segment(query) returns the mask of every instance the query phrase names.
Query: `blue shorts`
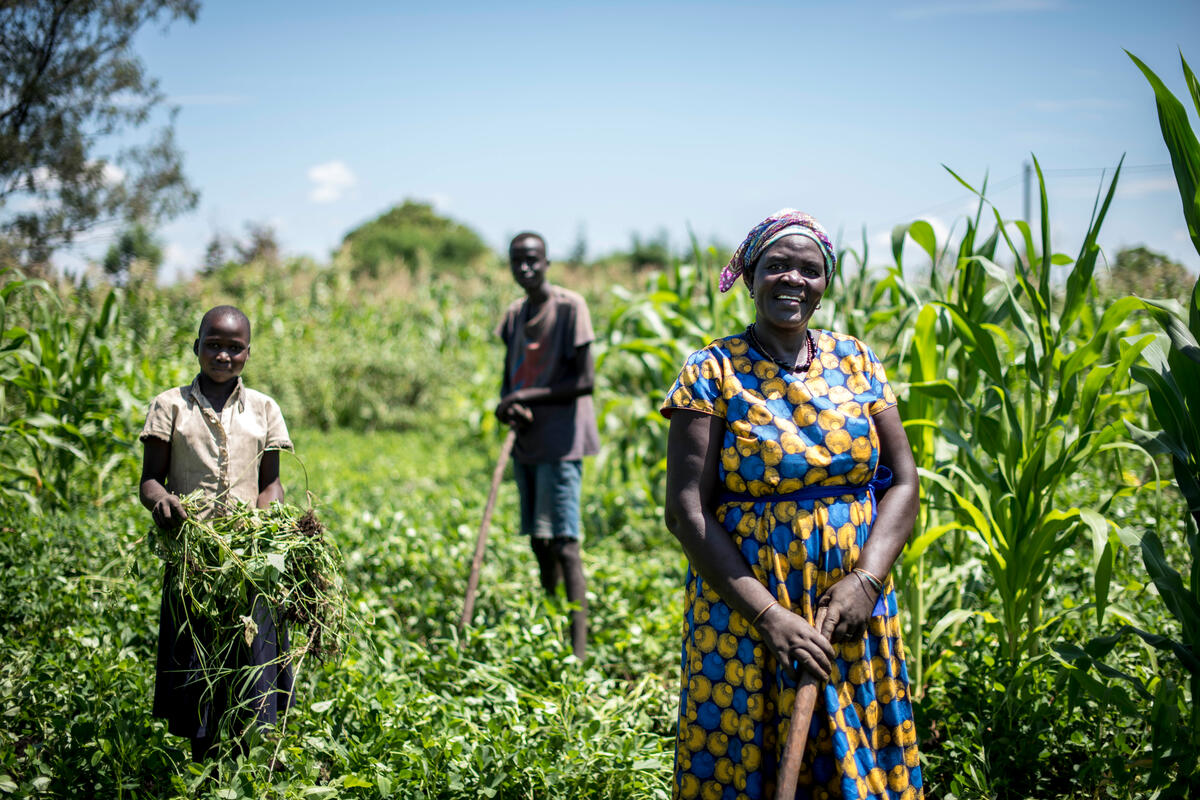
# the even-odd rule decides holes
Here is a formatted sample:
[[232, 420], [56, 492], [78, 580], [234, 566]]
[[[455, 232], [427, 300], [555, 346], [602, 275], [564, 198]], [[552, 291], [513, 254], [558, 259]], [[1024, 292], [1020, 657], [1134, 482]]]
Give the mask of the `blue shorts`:
[[521, 532], [525, 535], [540, 539], [563, 538], [579, 540], [581, 536], [580, 527], [580, 502], [582, 478], [582, 460], [530, 463], [513, 462], [513, 469], [520, 496]]

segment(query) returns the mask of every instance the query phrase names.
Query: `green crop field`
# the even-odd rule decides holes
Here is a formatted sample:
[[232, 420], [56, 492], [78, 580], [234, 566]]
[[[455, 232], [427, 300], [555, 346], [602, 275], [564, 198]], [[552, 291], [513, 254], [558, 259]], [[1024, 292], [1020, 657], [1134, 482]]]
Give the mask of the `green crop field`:
[[[715, 291], [722, 254], [702, 247], [659, 268], [613, 263], [553, 267], [550, 278], [586, 294], [595, 320], [602, 453], [586, 465], [583, 504], [591, 625], [589, 657], [579, 663], [566, 643], [566, 601], [544, 598], [526, 544], [516, 533], [515, 488], [506, 483], [500, 495], [474, 616], [463, 635], [457, 629], [471, 556], [502, 434], [493, 416], [502, 356], [491, 329], [516, 289], [499, 257], [472, 247], [464, 228], [444, 226], [459, 244], [448, 250], [425, 228], [396, 235], [380, 226], [326, 265], [306, 261], [231, 263], [182, 286], [159, 287], [133, 270], [124, 284], [48, 282], [5, 270], [0, 288], [0, 797], [409, 798], [668, 798], [678, 686], [684, 557], [662, 522], [666, 426], [656, 409], [688, 352], [751, 321], [747, 298]], [[891, 254], [844, 246], [841, 270], [814, 324], [856, 335], [878, 350], [896, 390], [923, 480], [918, 526], [896, 570], [929, 798], [1194, 797], [1200, 788], [1200, 352], [1200, 289], [1155, 303], [1115, 289], [1096, 243], [1120, 170], [1099, 188], [1091, 225], [1083, 241], [1055, 241], [1045, 192], [1033, 223], [1015, 222], [983, 201], [948, 243], [922, 220], [897, 229]], [[249, 749], [198, 765], [150, 712], [162, 569], [147, 535], [151, 519], [136, 499], [141, 424], [150, 398], [196, 371], [190, 345], [201, 312], [219, 301], [240, 305], [256, 326], [245, 381], [278, 399], [291, 428], [298, 458], [283, 456], [283, 481], [291, 503], [314, 506], [344, 557], [352, 627], [344, 659], [299, 669], [296, 706], [278, 728], [252, 733]], [[1193, 238], [1200, 251], [1200, 150], [1182, 105], [1155, 86]], [[903, 260], [906, 241], [925, 253], [917, 264]], [[408, 249], [387, 257], [393, 239]]]

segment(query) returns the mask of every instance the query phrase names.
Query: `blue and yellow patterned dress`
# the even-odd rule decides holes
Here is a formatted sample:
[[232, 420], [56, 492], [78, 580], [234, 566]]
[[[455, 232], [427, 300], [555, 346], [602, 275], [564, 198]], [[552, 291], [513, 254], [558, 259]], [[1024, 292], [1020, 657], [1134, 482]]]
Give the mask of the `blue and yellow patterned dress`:
[[[872, 416], [896, 403], [878, 357], [853, 336], [813, 330], [818, 354], [805, 374], [783, 372], [739, 335], [718, 340], [689, 357], [663, 406], [664, 416], [679, 408], [715, 415], [726, 420], [719, 475], [724, 494], [715, 513], [757, 576], [782, 605], [812, 622], [820, 593], [852, 569], [869, 534], [875, 511], [868, 485], [877, 471], [879, 442]], [[689, 567], [686, 580], [681, 698], [676, 747], [674, 797], [737, 800], [773, 797], [776, 771], [794, 703], [796, 685], [784, 675], [757, 632]], [[798, 797], [922, 799], [922, 780], [894, 587], [889, 577], [861, 641], [837, 644], [831, 678], [820, 691], [811, 725]], [[836, 496], [812, 497], [833, 486], [848, 487]]]

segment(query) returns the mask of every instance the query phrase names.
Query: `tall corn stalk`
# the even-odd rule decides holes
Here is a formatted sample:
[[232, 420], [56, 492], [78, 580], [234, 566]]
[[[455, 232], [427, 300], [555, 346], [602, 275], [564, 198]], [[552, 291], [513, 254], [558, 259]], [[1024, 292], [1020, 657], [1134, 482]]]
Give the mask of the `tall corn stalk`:
[[[1093, 640], [1083, 648], [1064, 646], [1059, 648], [1077, 684], [1100, 700], [1115, 704], [1131, 715], [1144, 714], [1128, 698], [1092, 675], [1092, 671], [1131, 684], [1149, 708], [1152, 759], [1146, 784], [1164, 796], [1194, 797], [1200, 790], [1200, 546], [1200, 298], [1200, 281], [1196, 283], [1183, 315], [1161, 303], [1130, 298], [1153, 317], [1165, 333], [1144, 350], [1145, 364], [1134, 366], [1134, 377], [1146, 387], [1160, 431], [1144, 430], [1126, 422], [1131, 438], [1149, 451], [1170, 457], [1176, 483], [1187, 506], [1185, 540], [1190, 563], [1182, 572], [1171, 565], [1157, 532], [1148, 528], [1139, 544], [1143, 563], [1168, 612], [1177, 621], [1179, 634], [1156, 633], [1125, 624], [1114, 634]], [[1191, 240], [1200, 254], [1200, 140], [1192, 130], [1185, 107], [1147, 65], [1128, 54], [1150, 83], [1155, 95], [1162, 136], [1169, 150]], [[1140, 637], [1146, 644], [1173, 657], [1186, 675], [1186, 691], [1165, 674], [1144, 679], [1115, 669], [1104, 662], [1116, 645], [1127, 636]], [[1195, 109], [1200, 116], [1200, 83], [1181, 54], [1182, 69]]]
[[599, 410], [602, 450], [597, 463], [602, 475], [626, 481], [640, 480], [648, 498], [660, 497], [666, 461], [665, 423], [657, 410], [688, 355], [717, 338], [735, 332], [752, 320], [752, 312], [744, 292], [719, 293], [717, 283], [719, 255], [714, 248], [702, 250], [693, 238], [693, 261], [689, 265], [676, 258], [664, 271], [650, 277], [643, 292], [631, 292], [618, 286], [611, 289], [619, 301], [604, 324], [606, 332], [597, 357], [597, 375], [605, 385], [599, 394], [607, 398]]
[[[935, 352], [925, 343], [919, 353], [919, 373], [909, 392], [927, 412], [943, 401], [942, 418], [927, 417], [958, 450], [953, 462], [921, 470], [928, 484], [943, 490], [956, 517], [955, 523], [979, 547], [1000, 601], [1002, 653], [1013, 663], [1038, 652], [1044, 626], [1043, 600], [1060, 555], [1087, 531], [1099, 552], [1109, 553], [1110, 526], [1101, 515], [1113, 498], [1102, 501], [1099, 510], [1062, 507], [1060, 490], [1065, 480], [1114, 443], [1118, 435], [1113, 425], [1124, 403], [1117, 393], [1146, 340], [1128, 346], [1117, 363], [1103, 363], [1116, 332], [1134, 309], [1135, 300], [1117, 300], [1096, 321], [1088, 304], [1099, 249], [1095, 241], [1116, 189], [1119, 164], [1102, 202], [1099, 196], [1083, 243], [1075, 259], [1054, 252], [1051, 245], [1049, 209], [1042, 172], [1035, 158], [1039, 187], [1041, 236], [1037, 242], [1026, 222], [1014, 223], [1022, 239], [1020, 248], [1010, 237], [1005, 219], [993, 208], [996, 230], [1015, 262], [1011, 275], [985, 253], [960, 257], [957, 295], [929, 304], [945, 328]], [[1064, 292], [1060, 296], [1050, 279], [1055, 266], [1069, 266]], [[1002, 289], [989, 295], [983, 291], [987, 276]], [[1097, 574], [1097, 594], [1107, 594], [1107, 585]], [[931, 315], [925, 312], [926, 338], [933, 326]], [[947, 364], [930, 367], [926, 363], [935, 357]]]
[[81, 315], [71, 312], [44, 281], [31, 280], [8, 270], [0, 275], [0, 429], [4, 442], [0, 460], [0, 492], [32, 508], [65, 507], [84, 495], [99, 505], [130, 486], [134, 476], [119, 474], [136, 466], [135, 420], [159, 374], [159, 366], [142, 363], [132, 355], [135, 336], [120, 325], [121, 304], [118, 290], [110, 290], [101, 304]]
[[[957, 337], [947, 315], [931, 302], [934, 297], [947, 298], [981, 321], [995, 314], [994, 296], [987, 295], [984, 272], [977, 259], [993, 259], [998, 239], [996, 232], [981, 242], [978, 236], [984, 204], [981, 198], [973, 218], [968, 217], [953, 268], [944, 276], [942, 264], [948, 260], [949, 241], [939, 250], [936, 236], [930, 224], [919, 220], [908, 226], [898, 226], [893, 232], [894, 275], [903, 278], [903, 247], [905, 236], [914, 240], [930, 258], [929, 281], [919, 304], [910, 313], [916, 319], [905, 327], [897, 374], [910, 387], [932, 387], [956, 378], [960, 394], [972, 395], [978, 373], [964, 353], [953, 346]], [[939, 485], [924, 481], [915, 534], [905, 550], [900, 564], [902, 592], [908, 621], [906, 636], [915, 691], [919, 693], [925, 684], [925, 645], [932, 645], [942, 632], [960, 624], [964, 600], [963, 583], [977, 562], [965, 556], [965, 537], [957, 524], [947, 521]], [[956, 459], [957, 449], [949, 445], [942, 429], [947, 399], [930, 390], [909, 391], [902, 394], [901, 411], [918, 468], [932, 473]], [[934, 603], [951, 606], [949, 611], [931, 630], [927, 614]], [[927, 553], [937, 546], [936, 568], [929, 567]], [[980, 194], [986, 194], [986, 179]]]

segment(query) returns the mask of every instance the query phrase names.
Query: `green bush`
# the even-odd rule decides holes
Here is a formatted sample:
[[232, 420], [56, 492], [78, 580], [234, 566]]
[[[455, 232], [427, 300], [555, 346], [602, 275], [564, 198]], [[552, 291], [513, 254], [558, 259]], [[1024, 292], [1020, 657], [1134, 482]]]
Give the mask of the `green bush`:
[[386, 265], [401, 261], [411, 272], [423, 264], [436, 264], [439, 270], [448, 268], [459, 271], [488, 252], [488, 248], [479, 236], [469, 228], [437, 214], [429, 204], [407, 199], [402, 205], [396, 206], [377, 218], [358, 227], [344, 237], [343, 245], [350, 253], [355, 274], [378, 277]]

